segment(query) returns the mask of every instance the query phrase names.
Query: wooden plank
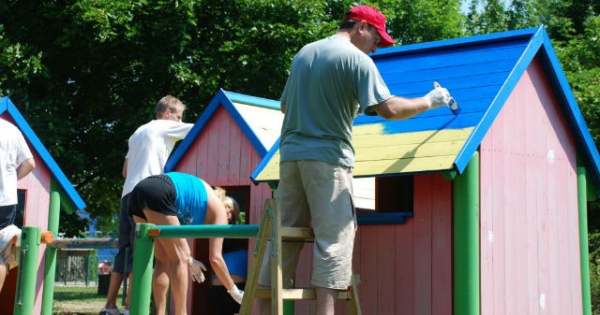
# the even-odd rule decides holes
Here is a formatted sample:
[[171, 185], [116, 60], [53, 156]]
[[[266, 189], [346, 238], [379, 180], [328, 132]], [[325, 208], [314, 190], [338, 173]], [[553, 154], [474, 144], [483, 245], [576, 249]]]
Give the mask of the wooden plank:
[[415, 249], [414, 258], [414, 275], [415, 279], [414, 286], [414, 301], [415, 315], [430, 315], [432, 310], [432, 250], [431, 246], [432, 224], [432, 205], [431, 196], [433, 189], [431, 175], [415, 176], [415, 192], [414, 215], [413, 219], [415, 223], [414, 236], [414, 245]]
[[409, 145], [398, 145], [391, 141], [387, 146], [380, 147], [362, 148], [356, 152], [356, 161], [371, 161], [395, 159], [407, 159], [412, 158], [416, 159], [437, 156], [449, 156], [456, 157], [464, 144], [464, 141], [451, 140], [446, 142], [427, 142], [417, 145], [407, 144]]
[[405, 133], [392, 133], [390, 129], [386, 130], [386, 125], [393, 123], [393, 121], [385, 121], [385, 123], [377, 123], [365, 125], [354, 126], [352, 143], [357, 148], [362, 147], [387, 145], [391, 143], [398, 144], [420, 144], [426, 141], [435, 142], [453, 140], [463, 140], [467, 138], [473, 129], [472, 127], [461, 129], [453, 129], [435, 130]]
[[404, 173], [428, 171], [443, 170], [453, 170], [454, 154], [449, 156], [445, 156], [425, 157], [417, 159], [382, 160], [376, 161], [356, 161], [355, 165], [354, 176], [367, 176], [375, 174], [387, 174]]
[[434, 174], [432, 178], [433, 189], [431, 190], [432, 210], [432, 314], [439, 315], [452, 314], [453, 298], [453, 291], [452, 247], [452, 182], [445, 180], [441, 174]]
[[360, 294], [362, 301], [363, 312], [367, 314], [377, 314], [377, 310], [379, 301], [379, 290], [384, 288], [380, 287], [378, 283], [378, 265], [377, 246], [379, 226], [361, 226], [361, 243], [360, 264], [362, 267], [360, 271], [361, 277]]
[[214, 183], [218, 183], [220, 185], [230, 185], [230, 178], [229, 174], [231, 166], [229, 156], [234, 149], [230, 147], [231, 135], [231, 129], [238, 128], [236, 123], [233, 120], [225, 108], [222, 105], [217, 111], [212, 119], [216, 125], [215, 126], [215, 130], [218, 134], [218, 141], [216, 145], [216, 151], [211, 152], [215, 158], [216, 157], [215, 163], [211, 166], [217, 169], [217, 177]]
[[468, 46], [468, 48], [454, 48], [444, 53], [444, 58], [440, 58], [439, 52], [421, 52], [418, 54], [408, 54], [400, 56], [396, 58], [380, 58], [376, 59], [376, 63], [382, 74], [386, 74], [395, 69], [404, 69], [404, 71], [419, 71], [423, 69], [438, 68], [445, 69], [456, 66], [462, 66], [466, 64], [481, 64], [483, 68], [487, 62], [491, 61], [504, 60], [513, 61], [513, 65], [523, 52], [526, 46], [527, 42], [522, 40], [519, 44], [515, 41], [489, 45], [473, 46]]
[[[281, 295], [284, 300], [316, 300], [316, 294], [314, 288], [294, 288], [290, 289], [285, 289], [281, 290]], [[257, 298], [271, 298], [271, 289], [257, 289], [255, 296]], [[340, 300], [347, 300], [352, 299], [351, 291], [339, 291], [337, 298]]]
[[480, 245], [480, 278], [481, 314], [493, 314], [493, 292], [494, 288], [493, 281], [494, 246], [493, 213], [493, 193], [494, 189], [493, 170], [493, 150], [491, 138], [493, 133], [489, 132], [482, 141], [480, 147]]
[[229, 127], [229, 137], [226, 150], [228, 150], [228, 154], [227, 185], [246, 185], [246, 180], [250, 173], [241, 173], [242, 163], [245, 163], [245, 155], [251, 154], [254, 150], [250, 147], [248, 147], [248, 142], [246, 137], [242, 132], [240, 128], [230, 116], [228, 121], [231, 125]]
[[293, 227], [281, 227], [281, 236], [282, 240], [306, 241], [310, 241], [314, 240], [314, 233], [312, 228]]
[[[395, 305], [396, 315], [415, 315], [415, 295], [414, 288], [416, 279], [414, 275], [415, 271], [415, 261], [414, 256], [416, 251], [420, 250], [414, 246], [414, 230], [415, 220], [409, 219], [406, 224], [395, 227], [396, 235], [395, 242], [397, 249], [394, 255], [395, 266], [397, 266], [395, 274], [394, 291], [398, 293], [398, 298], [395, 299]], [[421, 187], [415, 186], [415, 205], [422, 200], [416, 197], [421, 193], [419, 191]], [[368, 312], [364, 308], [365, 314], [373, 314]], [[362, 290], [361, 295], [362, 298]]]
[[371, 245], [377, 247], [377, 288], [377, 314], [395, 314], [395, 300], [397, 296], [397, 292], [388, 289], [394, 287], [395, 283], [395, 273], [397, 269], [403, 267], [396, 266], [393, 258], [396, 250], [394, 241], [395, 235], [395, 230], [396, 226], [392, 225], [385, 226], [379, 226], [377, 234], [378, 238], [375, 244]]

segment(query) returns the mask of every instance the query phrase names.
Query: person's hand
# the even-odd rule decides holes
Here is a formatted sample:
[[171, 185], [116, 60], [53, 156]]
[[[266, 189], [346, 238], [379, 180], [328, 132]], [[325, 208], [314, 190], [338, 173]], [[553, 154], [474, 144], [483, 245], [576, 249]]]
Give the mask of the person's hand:
[[450, 102], [451, 98], [449, 91], [445, 88], [443, 88], [436, 82], [434, 82], [434, 89], [422, 97], [427, 103], [431, 109], [433, 109], [446, 105]]
[[201, 283], [205, 281], [205, 276], [203, 272], [207, 270], [204, 264], [190, 256], [188, 263], [189, 271], [190, 275], [195, 282]]
[[244, 291], [238, 289], [236, 285], [234, 285], [228, 292], [232, 297], [238, 304], [241, 304], [243, 299]]

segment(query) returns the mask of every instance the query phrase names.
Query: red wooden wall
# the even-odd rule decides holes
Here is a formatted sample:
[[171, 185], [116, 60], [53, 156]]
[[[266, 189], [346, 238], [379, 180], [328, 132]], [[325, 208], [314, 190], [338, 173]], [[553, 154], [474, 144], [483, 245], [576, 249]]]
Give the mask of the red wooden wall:
[[481, 314], [491, 315], [510, 314], [538, 314], [573, 315], [582, 313], [576, 170], [576, 150], [573, 138], [544, 73], [538, 60], [534, 60], [521, 79], [496, 119], [481, 145]]
[[[24, 225], [29, 226], [38, 226], [44, 231], [48, 229], [49, 196], [51, 181], [51, 174], [48, 168], [43, 162], [25, 135], [24, 135], [36, 162], [36, 168], [26, 177], [18, 182], [18, 189], [25, 192], [26, 196], [24, 208]], [[16, 276], [18, 271], [18, 267], [10, 270], [5, 284], [0, 295], [0, 315], [9, 314], [13, 314], [14, 300], [16, 289]], [[45, 244], [40, 246], [38, 265], [38, 273], [36, 287], [36, 297], [34, 311], [38, 313], [41, 311], [41, 305], [45, 254]], [[7, 113], [3, 113], [2, 118], [14, 124], [14, 120]]]
[[[184, 172], [197, 175], [213, 186], [246, 186], [250, 192], [249, 204], [250, 212], [247, 221], [251, 224], [260, 224], [263, 206], [266, 199], [271, 197], [271, 189], [263, 182], [256, 187], [250, 179], [250, 174], [262, 159], [224, 107], [220, 107], [205, 127], [176, 168], [177, 171]], [[206, 315], [211, 314], [208, 299], [208, 282], [201, 284], [193, 283], [193, 298], [190, 302], [193, 306], [193, 314]], [[207, 263], [208, 251], [207, 240], [197, 240], [193, 246], [196, 257]], [[254, 239], [249, 239], [250, 248], [254, 247]]]
[[[414, 217], [408, 219], [406, 224], [396, 225], [359, 225], [355, 242], [353, 265], [354, 273], [360, 276], [359, 292], [362, 314], [370, 315], [447, 315], [452, 313], [452, 238], [451, 183], [439, 175], [415, 175], [414, 194]], [[297, 273], [297, 286], [302, 287], [310, 286], [310, 275], [312, 251], [312, 245], [305, 245]], [[296, 302], [295, 314], [312, 315], [316, 313], [314, 301]], [[336, 314], [349, 314], [345, 301], [338, 301], [336, 305]]]

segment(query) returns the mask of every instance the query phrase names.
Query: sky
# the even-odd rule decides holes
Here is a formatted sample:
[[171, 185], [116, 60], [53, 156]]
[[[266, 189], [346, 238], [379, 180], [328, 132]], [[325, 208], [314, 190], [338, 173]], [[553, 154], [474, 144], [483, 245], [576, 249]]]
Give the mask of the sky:
[[[469, 6], [471, 2], [471, 0], [461, 0], [462, 2], [461, 7], [461, 11], [464, 13], [468, 12]], [[502, 3], [503, 1], [506, 8], [512, 1], [513, 0], [511, 0], [502, 0]]]

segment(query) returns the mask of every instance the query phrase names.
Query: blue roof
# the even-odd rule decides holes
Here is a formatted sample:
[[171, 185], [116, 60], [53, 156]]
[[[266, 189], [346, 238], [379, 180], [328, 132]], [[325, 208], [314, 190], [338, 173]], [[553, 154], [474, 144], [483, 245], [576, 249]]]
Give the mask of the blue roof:
[[[390, 121], [377, 116], [360, 115], [355, 119], [353, 143], [357, 152], [357, 162], [354, 175], [365, 176], [390, 173], [431, 172], [455, 170], [462, 173], [521, 77], [535, 57], [540, 61], [576, 141], [578, 152], [597, 188], [600, 188], [600, 156], [578, 106], [544, 27], [538, 27], [491, 34], [380, 49], [372, 57], [392, 94], [415, 98], [432, 89], [432, 82], [436, 81], [449, 90], [461, 108], [461, 113], [455, 116], [448, 107], [425, 112], [407, 120]], [[390, 139], [418, 135], [425, 139], [393, 157], [386, 153], [390, 160], [406, 159], [404, 163], [382, 163], [372, 151], [374, 137], [368, 138], [374, 131], [373, 127], [378, 127], [379, 137], [385, 136]], [[445, 159], [451, 158], [450, 163], [442, 159], [423, 161], [424, 154], [418, 152], [434, 135], [442, 139], [437, 141], [458, 142], [462, 143], [455, 152], [445, 151]], [[252, 173], [251, 178], [257, 182], [278, 180], [276, 168], [279, 147], [277, 143]], [[379, 174], [376, 169], [365, 164], [379, 161]], [[370, 151], [360, 146], [371, 146]]]
[[[166, 172], [174, 170], [178, 164], [210, 121], [219, 108], [223, 106], [261, 157], [267, 153], [271, 145], [270, 141], [264, 141], [253, 125], [252, 121], [248, 121], [237, 108], [235, 104], [243, 104], [271, 111], [275, 111], [279, 113], [280, 105], [278, 101], [237, 93], [220, 89], [198, 119], [186, 137], [177, 148], [167, 162], [164, 168]], [[278, 137], [280, 130], [280, 125], [274, 126], [277, 132], [276, 137]]]
[[37, 153], [48, 168], [53, 177], [77, 210], [81, 210], [87, 207], [85, 203], [52, 157], [16, 107], [12, 102], [9, 97], [0, 98], [0, 115], [7, 113], [14, 120], [15, 124], [21, 131], [32, 147], [31, 149]]

